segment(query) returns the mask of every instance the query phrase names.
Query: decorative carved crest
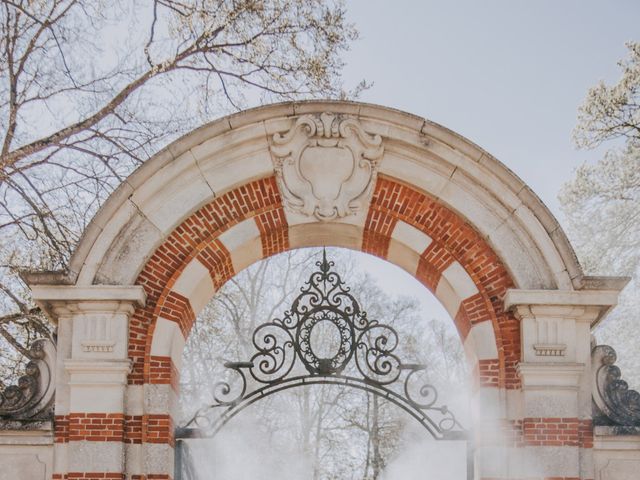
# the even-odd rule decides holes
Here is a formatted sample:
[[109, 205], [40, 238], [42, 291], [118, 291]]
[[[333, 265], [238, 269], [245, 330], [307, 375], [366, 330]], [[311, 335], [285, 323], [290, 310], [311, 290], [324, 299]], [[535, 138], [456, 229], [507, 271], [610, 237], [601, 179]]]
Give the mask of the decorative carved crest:
[[314, 216], [321, 221], [329, 221], [357, 213], [365, 208], [370, 198], [377, 175], [378, 164], [383, 154], [382, 138], [378, 135], [371, 135], [364, 131], [358, 120], [325, 112], [319, 115], [307, 115], [300, 117], [287, 133], [274, 135], [271, 150], [274, 157], [276, 176], [285, 206], [288, 210], [308, 216]]
[[640, 393], [629, 389], [627, 382], [621, 379], [621, 371], [615, 364], [617, 357], [615, 350], [607, 345], [597, 345], [592, 350], [592, 366], [594, 378], [593, 391], [593, 410], [594, 424], [599, 425], [635, 427], [640, 426]]

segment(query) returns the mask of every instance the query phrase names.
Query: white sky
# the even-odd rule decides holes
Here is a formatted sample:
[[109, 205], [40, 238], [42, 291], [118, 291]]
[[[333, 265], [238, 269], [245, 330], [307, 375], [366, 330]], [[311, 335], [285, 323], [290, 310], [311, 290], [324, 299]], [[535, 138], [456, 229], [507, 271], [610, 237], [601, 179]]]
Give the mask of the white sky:
[[362, 78], [375, 82], [373, 88], [362, 95], [362, 100], [397, 108], [431, 119], [465, 136], [497, 157], [533, 188], [555, 214], [559, 210], [556, 196], [563, 182], [569, 179], [574, 168], [582, 163], [599, 157], [598, 152], [576, 151], [571, 142], [571, 133], [575, 123], [577, 109], [589, 88], [602, 79], [611, 83], [619, 78], [618, 60], [626, 56], [625, 41], [640, 40], [640, 2], [633, 0], [569, 1], [479, 0], [471, 1], [347, 0], [349, 16], [361, 31], [361, 38], [347, 55], [346, 81], [351, 86]]
[[[617, 81], [621, 72], [615, 63], [626, 56], [625, 41], [640, 40], [640, 2], [633, 0], [584, 1], [572, 0], [520, 0], [414, 1], [347, 0], [349, 16], [361, 32], [361, 38], [347, 55], [346, 84], [353, 86], [363, 77], [375, 84], [360, 100], [401, 109], [437, 122], [465, 136], [497, 157], [532, 187], [562, 223], [557, 196], [562, 184], [571, 178], [573, 170], [582, 163], [596, 161], [604, 151], [577, 151], [570, 140], [575, 125], [577, 109], [589, 88], [602, 79], [610, 83]], [[392, 292], [424, 296], [424, 290], [414, 279], [393, 266], [363, 256], [363, 267], [376, 275], [382, 286]], [[435, 301], [425, 301], [425, 307], [438, 316], [447, 315]]]

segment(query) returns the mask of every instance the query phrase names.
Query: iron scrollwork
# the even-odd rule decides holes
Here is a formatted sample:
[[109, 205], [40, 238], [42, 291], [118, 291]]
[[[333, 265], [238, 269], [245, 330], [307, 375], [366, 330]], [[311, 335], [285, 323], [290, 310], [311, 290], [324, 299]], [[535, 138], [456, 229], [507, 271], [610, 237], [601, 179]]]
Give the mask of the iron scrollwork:
[[[463, 438], [465, 433], [453, 414], [446, 406], [437, 404], [438, 390], [424, 379], [425, 365], [404, 363], [397, 354], [399, 339], [397, 331], [391, 326], [369, 318], [338, 273], [332, 270], [334, 262], [328, 261], [324, 250], [322, 260], [315, 263], [319, 270], [314, 271], [282, 318], [276, 318], [255, 328], [252, 340], [256, 352], [247, 362], [228, 362], [224, 364], [239, 380], [235, 383], [228, 381], [218, 382], [214, 387], [214, 404], [201, 409], [176, 435], [194, 436], [194, 427], [200, 431], [198, 436], [213, 436], [231, 418], [242, 409], [265, 395], [297, 386], [315, 384], [345, 384], [381, 396], [402, 408], [426, 427], [435, 438]], [[216, 419], [211, 418], [212, 408], [227, 407]], [[335, 340], [328, 347], [321, 340], [332, 336]], [[392, 383], [400, 387], [393, 390]]]

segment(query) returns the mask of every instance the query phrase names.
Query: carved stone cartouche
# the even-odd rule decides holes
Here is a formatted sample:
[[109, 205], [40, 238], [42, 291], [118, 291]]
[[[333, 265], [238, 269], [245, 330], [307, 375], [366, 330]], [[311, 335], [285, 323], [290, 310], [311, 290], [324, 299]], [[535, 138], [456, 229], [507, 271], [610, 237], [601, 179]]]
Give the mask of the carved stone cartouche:
[[368, 134], [357, 119], [326, 113], [318, 115], [305, 115], [300, 117], [289, 131], [283, 134], [277, 133], [273, 136], [271, 150], [274, 160], [276, 176], [285, 208], [289, 211], [315, 218], [320, 221], [329, 221], [355, 214], [365, 209], [370, 199], [377, 175], [378, 164], [382, 157], [384, 150], [381, 136]]

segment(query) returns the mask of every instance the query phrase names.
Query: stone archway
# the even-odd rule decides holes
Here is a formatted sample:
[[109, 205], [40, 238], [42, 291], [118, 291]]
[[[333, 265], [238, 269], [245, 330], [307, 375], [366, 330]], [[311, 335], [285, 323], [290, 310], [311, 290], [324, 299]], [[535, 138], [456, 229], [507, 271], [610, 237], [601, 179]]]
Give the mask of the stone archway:
[[477, 379], [477, 478], [593, 478], [590, 365], [590, 328], [614, 305], [623, 283], [613, 279], [585, 277], [560, 226], [536, 195], [504, 165], [467, 140], [430, 121], [383, 107], [349, 102], [304, 102], [272, 105], [236, 114], [206, 125], [167, 147], [131, 175], [112, 195], [88, 227], [67, 273], [30, 276], [34, 298], [59, 323], [54, 478], [102, 478], [167, 479], [173, 476], [173, 418], [183, 343], [199, 310], [225, 281], [253, 262], [276, 253], [305, 246], [324, 245], [346, 247], [371, 253], [403, 267], [432, 291], [453, 317]]

